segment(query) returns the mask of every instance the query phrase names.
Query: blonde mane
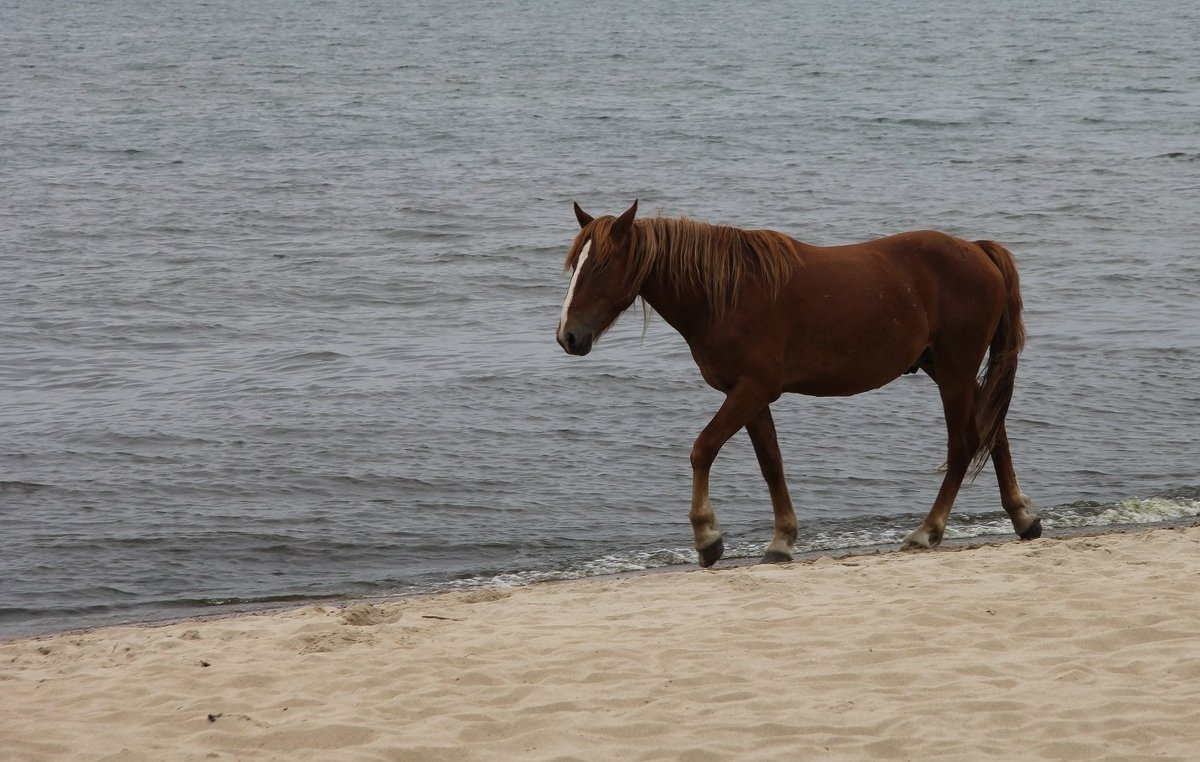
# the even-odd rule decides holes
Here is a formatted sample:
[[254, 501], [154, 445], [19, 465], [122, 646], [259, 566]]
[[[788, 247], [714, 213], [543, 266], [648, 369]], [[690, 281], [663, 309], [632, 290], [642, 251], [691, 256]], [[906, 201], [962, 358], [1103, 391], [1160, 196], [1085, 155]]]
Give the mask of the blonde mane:
[[[703, 294], [713, 315], [718, 318], [734, 306], [747, 279], [756, 279], [773, 297], [800, 265], [795, 241], [782, 233], [768, 230], [747, 230], [729, 226], [714, 225], [687, 219], [655, 217], [634, 220], [634, 244], [628, 272], [631, 285], [639, 289], [652, 272], [662, 279], [667, 287], [679, 294], [690, 291], [698, 291]], [[597, 264], [602, 265], [613, 248], [605, 245], [614, 218], [604, 217], [595, 220], [582, 230], [568, 254], [565, 265], [568, 270], [576, 263], [585, 241], [594, 241], [589, 255], [597, 258]]]

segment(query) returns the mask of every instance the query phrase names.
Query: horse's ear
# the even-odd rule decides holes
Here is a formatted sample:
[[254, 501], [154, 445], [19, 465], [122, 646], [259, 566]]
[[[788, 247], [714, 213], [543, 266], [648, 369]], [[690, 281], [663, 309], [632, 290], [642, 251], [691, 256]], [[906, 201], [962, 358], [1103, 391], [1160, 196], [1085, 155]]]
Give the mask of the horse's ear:
[[612, 229], [612, 234], [616, 236], [623, 236], [628, 232], [631, 227], [637, 211], [638, 203], [636, 198], [630, 208], [620, 215], [613, 224]]
[[581, 228], [585, 227], [595, 219], [583, 211], [577, 202], [573, 202], [575, 214], [579, 222]]

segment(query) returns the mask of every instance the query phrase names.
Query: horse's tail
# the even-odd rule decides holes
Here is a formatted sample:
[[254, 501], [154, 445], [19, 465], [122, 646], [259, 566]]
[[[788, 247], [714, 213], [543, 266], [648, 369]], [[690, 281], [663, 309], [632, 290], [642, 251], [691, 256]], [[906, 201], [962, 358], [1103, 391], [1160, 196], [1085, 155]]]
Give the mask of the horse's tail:
[[975, 241], [1001, 271], [1005, 285], [1005, 301], [999, 322], [990, 344], [987, 363], [978, 380], [975, 421], [979, 435], [979, 448], [974, 457], [969, 471], [971, 478], [975, 477], [985, 464], [1004, 424], [1013, 391], [1019, 356], [1024, 344], [1025, 332], [1022, 317], [1022, 298], [1020, 293], [1019, 278], [1012, 254], [1002, 246], [992, 241]]

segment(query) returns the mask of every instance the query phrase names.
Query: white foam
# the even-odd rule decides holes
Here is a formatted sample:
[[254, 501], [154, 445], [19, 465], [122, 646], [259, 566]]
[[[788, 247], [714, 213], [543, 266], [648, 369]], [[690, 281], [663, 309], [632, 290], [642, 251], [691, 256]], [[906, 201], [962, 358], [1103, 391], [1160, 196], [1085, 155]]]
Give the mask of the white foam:
[[[639, 571], [669, 566], [696, 564], [696, 553], [690, 546], [649, 550], [632, 550], [585, 561], [569, 562], [557, 568], [522, 571], [462, 579], [449, 584], [448, 589], [467, 589], [483, 587], [517, 587], [545, 581], [566, 580]], [[1153, 525], [1160, 522], [1200, 516], [1200, 499], [1153, 497], [1141, 499], [1127, 499], [1115, 504], [1080, 503], [1037, 508], [1047, 527], [1087, 527], [1117, 525]], [[882, 525], [854, 527], [843, 524], [825, 528], [815, 523], [802, 530], [796, 549], [797, 554], [834, 552], [856, 548], [898, 545], [909, 531], [919, 523], [921, 517], [915, 515], [908, 517], [878, 517]], [[946, 539], [964, 539], [993, 536], [1013, 536], [1013, 528], [1006, 514], [998, 511], [990, 514], [960, 513], [952, 516], [946, 530]], [[726, 538], [724, 559], [760, 558], [765, 549], [765, 543]]]
[[1141, 499], [1127, 499], [1116, 504], [1100, 508], [1089, 506], [1091, 510], [1064, 511], [1054, 517], [1054, 524], [1059, 526], [1076, 527], [1128, 524], [1150, 524], [1163, 521], [1200, 516], [1200, 500], [1183, 498], [1174, 499], [1161, 497], [1153, 497]]

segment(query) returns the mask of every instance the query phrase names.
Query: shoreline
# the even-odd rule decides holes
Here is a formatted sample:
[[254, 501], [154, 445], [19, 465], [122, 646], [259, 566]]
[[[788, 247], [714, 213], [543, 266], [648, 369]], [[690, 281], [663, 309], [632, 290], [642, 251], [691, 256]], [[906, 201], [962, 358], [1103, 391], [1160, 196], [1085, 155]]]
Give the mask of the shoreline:
[[779, 759], [1187, 759], [1200, 742], [1200, 523], [1087, 532], [1023, 542], [978, 543], [929, 551], [828, 555], [784, 565], [729, 564], [715, 569], [667, 570], [374, 601], [359, 599], [149, 625], [123, 625], [0, 642], [0, 736], [16, 759], [386, 759], [390, 760]]
[[[383, 604], [433, 597], [490, 590], [513, 590], [544, 585], [596, 582], [662, 574], [683, 574], [702, 570], [696, 563], [672, 565], [581, 577], [542, 580], [516, 585], [485, 585], [459, 590], [445, 589], [376, 595], [335, 595], [276, 601], [254, 601], [212, 606], [213, 611], [137, 619], [7, 636], [0, 634], [0, 646], [14, 641], [43, 639], [67, 635], [78, 635], [109, 628], [152, 628], [192, 622], [207, 622], [223, 619], [291, 611], [312, 606], [349, 606], [361, 603]], [[895, 543], [803, 552], [795, 555], [792, 564], [803, 564], [825, 559], [894, 554], [956, 551], [1023, 542], [1013, 534], [947, 538], [934, 549], [901, 551]], [[1042, 539], [1057, 539], [1200, 526], [1200, 516], [1160, 520], [1151, 524], [1117, 524], [1094, 526], [1045, 528]], [[728, 558], [720, 560], [713, 571], [760, 565], [760, 558]]]

